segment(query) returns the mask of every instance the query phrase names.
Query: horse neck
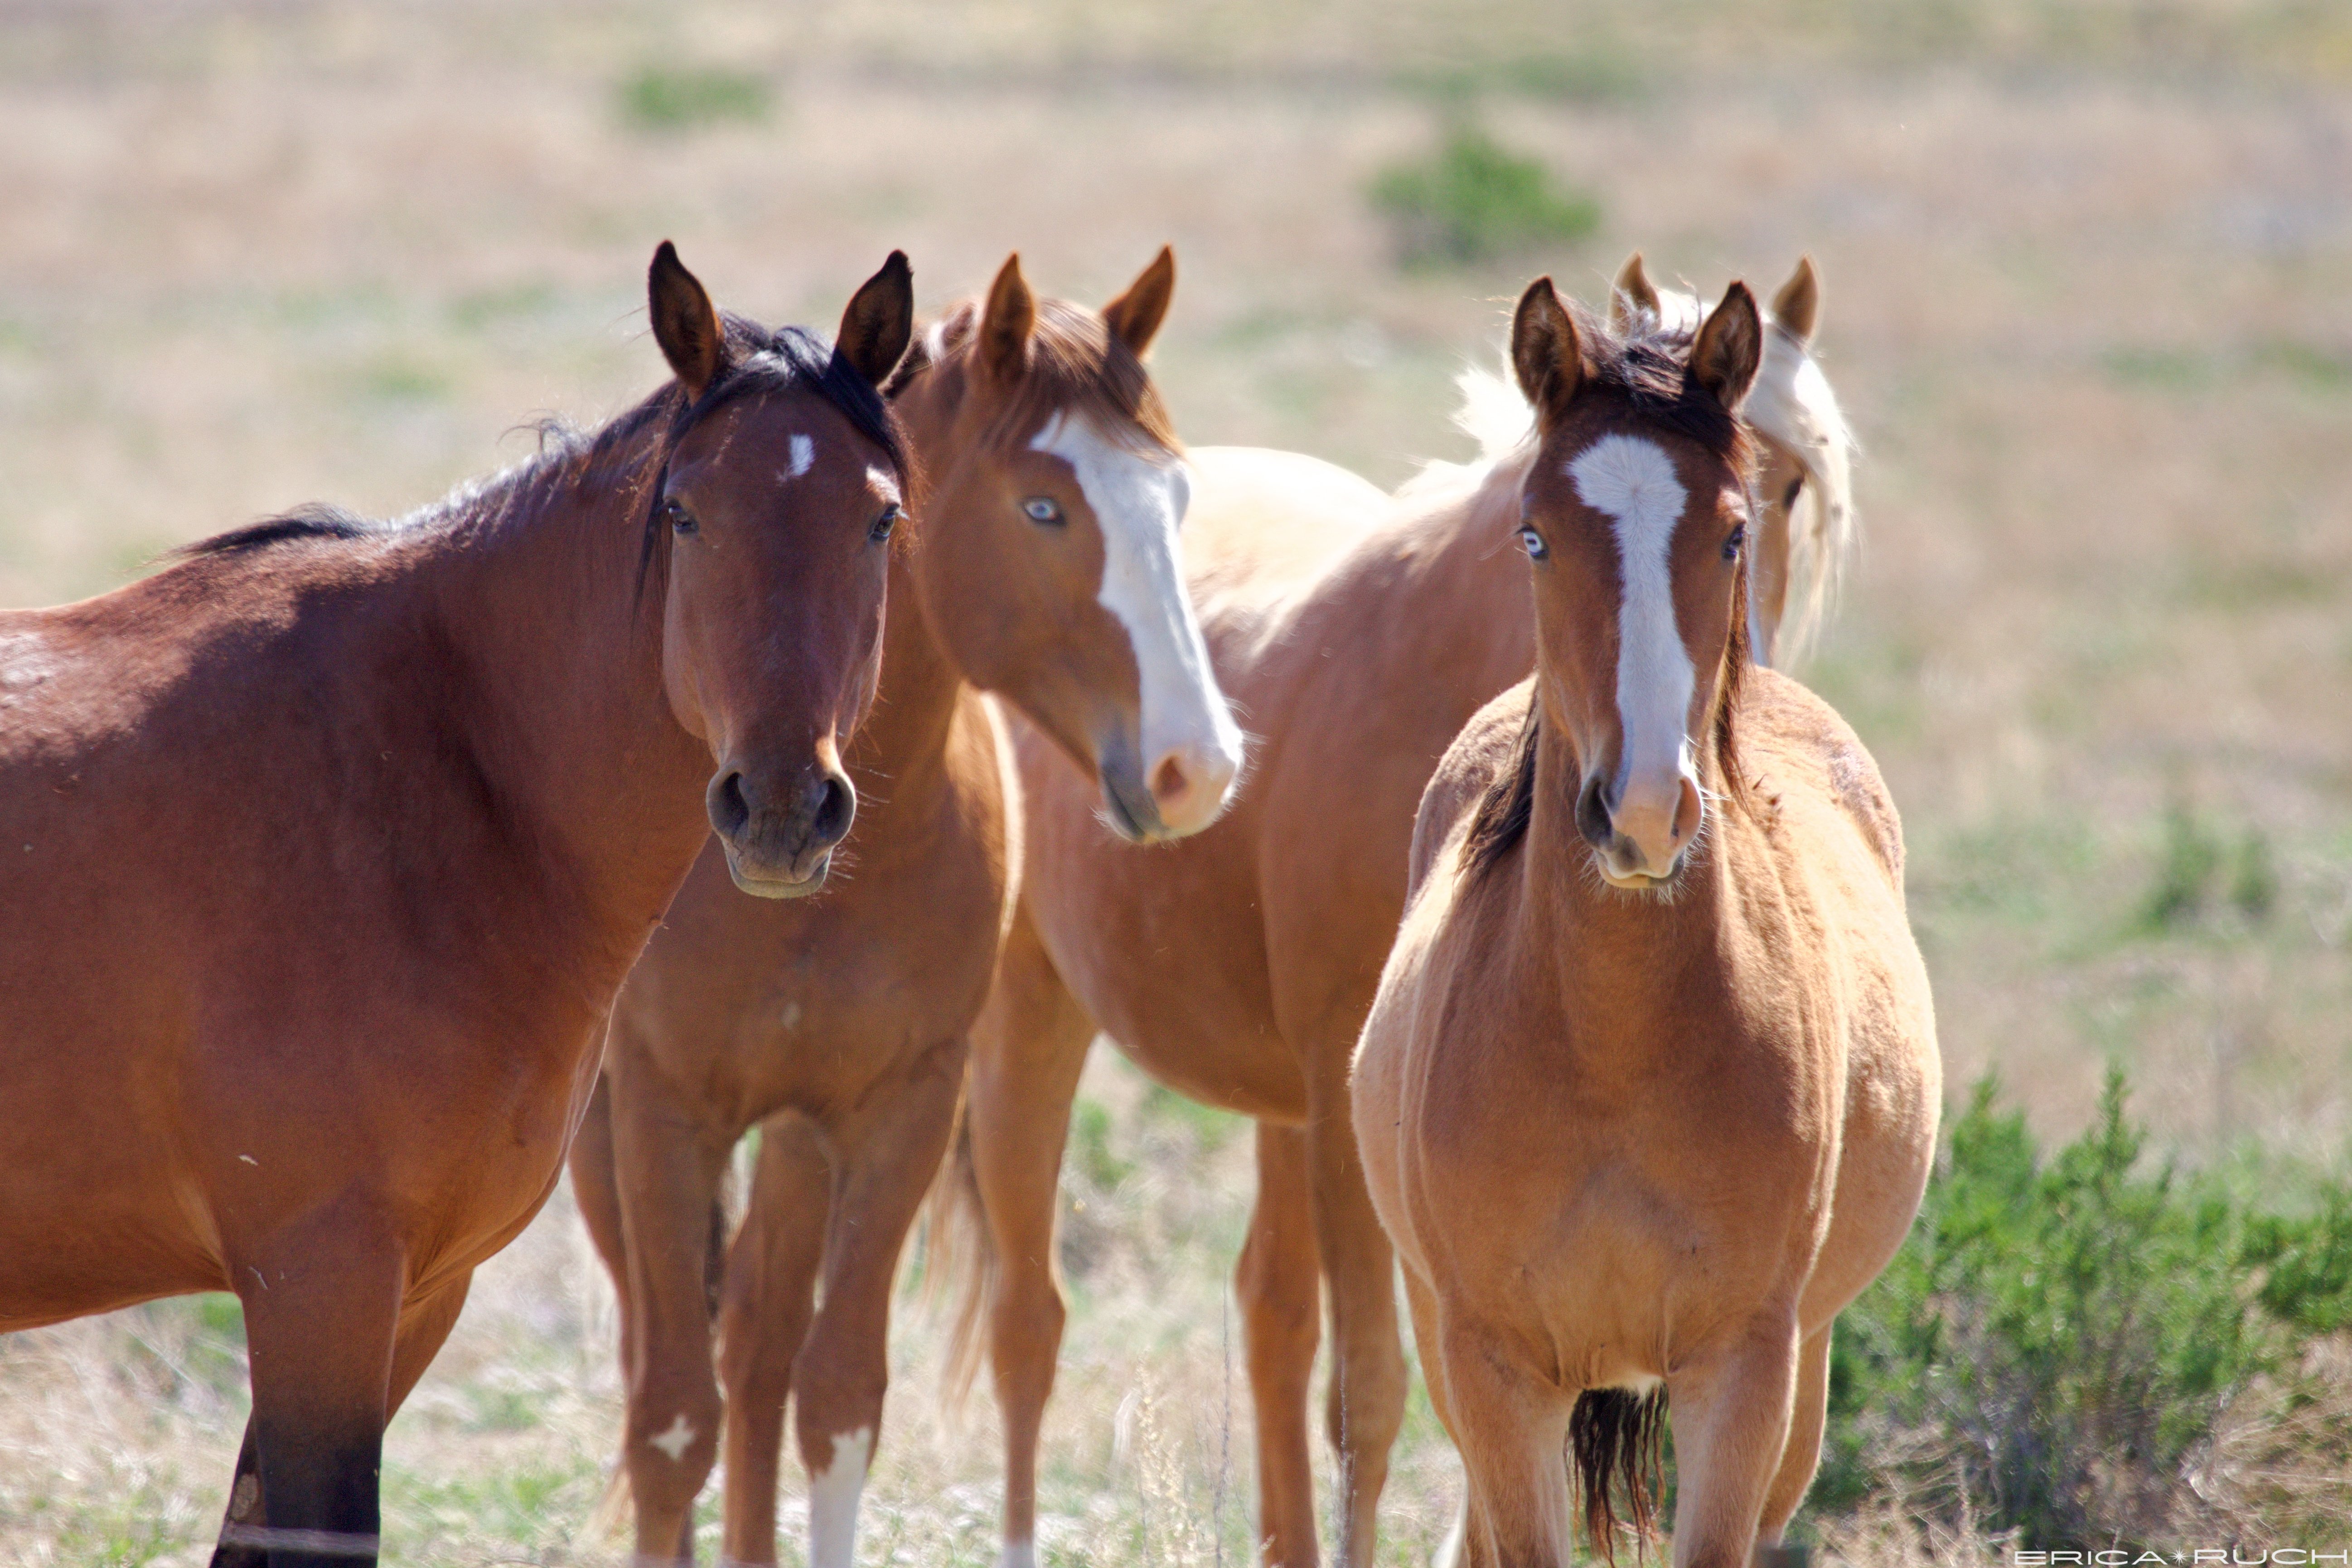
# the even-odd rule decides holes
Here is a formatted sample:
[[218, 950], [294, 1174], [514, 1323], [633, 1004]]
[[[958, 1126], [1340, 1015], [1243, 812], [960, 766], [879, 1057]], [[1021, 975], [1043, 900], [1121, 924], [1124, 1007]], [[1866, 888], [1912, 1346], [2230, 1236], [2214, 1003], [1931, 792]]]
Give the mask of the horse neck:
[[464, 731], [487, 791], [542, 859], [562, 895], [620, 922], [622, 942], [639, 942], [667, 902], [709, 831], [701, 794], [712, 766], [708, 749], [676, 721], [663, 686], [663, 594], [657, 574], [640, 582], [644, 517], [660, 435], [655, 428], [593, 463], [610, 480], [518, 478], [474, 503], [488, 515], [419, 561], [414, 584], [463, 671]]
[[1582, 776], [1571, 747], [1550, 723], [1538, 731], [1532, 807], [1519, 860], [1522, 951], [1530, 965], [1552, 977], [1580, 1016], [1596, 1023], [1595, 1037], [1652, 1038], [1661, 1007], [1680, 1007], [1687, 999], [1701, 969], [1720, 960], [1722, 930], [1739, 874], [1732, 861], [1743, 837], [1737, 817], [1743, 801], [1722, 789], [1710, 747], [1700, 766], [1711, 817], [1705, 838], [1681, 869], [1670, 897], [1622, 891], [1602, 882], [1574, 820], [1574, 804]]

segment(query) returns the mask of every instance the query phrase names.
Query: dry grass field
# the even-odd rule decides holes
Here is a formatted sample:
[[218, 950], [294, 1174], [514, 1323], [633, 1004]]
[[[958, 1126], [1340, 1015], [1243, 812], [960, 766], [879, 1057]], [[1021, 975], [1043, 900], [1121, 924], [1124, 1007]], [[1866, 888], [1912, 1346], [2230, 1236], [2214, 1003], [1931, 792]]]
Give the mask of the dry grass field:
[[[981, 285], [1011, 247], [1046, 290], [1103, 300], [1172, 239], [1182, 278], [1155, 370], [1187, 438], [1304, 448], [1390, 483], [1468, 446], [1448, 425], [1454, 372], [1491, 353], [1511, 296], [1538, 270], [1592, 300], [1628, 248], [1710, 292], [1734, 275], [1770, 286], [1808, 249], [1825, 274], [1824, 361], [1860, 433], [1865, 549], [1810, 675], [1874, 748], [1907, 816], [1914, 915], [1934, 974], [1954, 1092], [1990, 1068], [2043, 1137], [2072, 1136], [2117, 1061], [2160, 1151], [2244, 1173], [2344, 1161], [2352, 1052], [2352, 11], [2252, 0], [1700, 4], [1081, 2], [469, 5], [0, 2], [0, 604], [50, 603], [120, 584], [173, 545], [312, 499], [395, 513], [524, 453], [537, 415], [596, 420], [655, 383], [640, 279], [662, 237], [733, 307], [824, 326], [891, 246], [908, 250], [926, 310]], [[1047, 1436], [1045, 1547], [1054, 1561], [1182, 1564], [1249, 1561], [1247, 1403], [1224, 1289], [1250, 1188], [1239, 1124], [1150, 1087], [1106, 1049], [1091, 1067], [1070, 1164], [1065, 1250], [1077, 1304]], [[612, 1563], [625, 1542], [589, 1528], [620, 1413], [609, 1294], [564, 1194], [481, 1279], [456, 1336], [388, 1438], [387, 1560], [414, 1563]], [[234, 1310], [198, 1299], [0, 1340], [0, 1565], [198, 1563], [208, 1551], [245, 1407]], [[863, 1561], [992, 1562], [997, 1443], [984, 1395], [958, 1422], [932, 1409], [941, 1324], [908, 1301]], [[1467, 121], [1599, 204], [1597, 234], [1459, 268], [1402, 267], [1367, 187]], [[1384, 1517], [1391, 1562], [1424, 1561], [1454, 1507], [1453, 1460], [1418, 1394]], [[1843, 1549], [1887, 1563], [1974, 1552], [1885, 1521]]]

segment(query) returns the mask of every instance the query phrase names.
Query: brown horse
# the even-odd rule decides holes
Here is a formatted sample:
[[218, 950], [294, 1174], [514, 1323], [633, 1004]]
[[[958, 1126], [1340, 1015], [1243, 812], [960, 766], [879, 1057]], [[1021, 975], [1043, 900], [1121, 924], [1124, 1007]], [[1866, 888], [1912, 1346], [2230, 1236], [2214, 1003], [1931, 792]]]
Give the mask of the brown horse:
[[[877, 711], [846, 758], [868, 807], [850, 845], [854, 872], [814, 905], [756, 906], [730, 895], [714, 853], [689, 879], [617, 1003], [604, 1079], [571, 1161], [583, 1213], [620, 1292], [629, 1403], [621, 1470], [634, 1500], [639, 1561], [691, 1562], [691, 1507], [718, 1455], [726, 1455], [724, 1557], [747, 1563], [774, 1561], [777, 1468], [788, 1394], [811, 1480], [809, 1563], [846, 1568], [884, 1400], [890, 1283], [905, 1237], [950, 1136], [972, 1021], [983, 1003], [1010, 914], [1019, 855], [1010, 749], [985, 689], [998, 694], [1087, 773], [1103, 818], [1126, 838], [1155, 840], [1197, 830], [1219, 812], [1240, 762], [1240, 737], [1218, 690], [1176, 566], [1187, 481], [1175, 437], [1140, 361], [1169, 305], [1175, 268], [1166, 250], [1101, 314], [1056, 300], [1034, 301], [1015, 258], [1006, 262], [983, 304], [965, 302], [931, 329], [893, 397], [917, 458], [920, 543], [896, 566]], [[731, 1148], [750, 1126], [762, 1127], [751, 1197], [730, 1258], [715, 1259], [709, 1215]], [[709, 1291], [717, 1291], [724, 1403], [713, 1379]]]
[[1618, 1491], [1646, 1534], [1660, 1421], [1671, 1405], [1679, 1483], [1674, 1544], [1677, 1568], [1747, 1568], [1759, 1542], [1776, 1544], [1819, 1462], [1832, 1320], [1895, 1254], [1917, 1207], [1933, 1152], [1941, 1080], [1927, 978], [1904, 911], [1900, 826], [1875, 766], [1850, 730], [1809, 690], [1747, 658], [1748, 439], [1732, 416], [1760, 362], [1762, 321], [1738, 283], [1692, 334], [1643, 323], [1622, 337], [1565, 308], [1545, 278], [1519, 303], [1511, 348], [1517, 381], [1537, 413], [1536, 437], [1508, 464], [1485, 518], [1498, 539], [1516, 532], [1533, 565], [1537, 672], [1475, 715], [1441, 763], [1417, 816], [1410, 904], [1356, 1057], [1354, 1121], [1374, 1205], [1399, 1250], [1430, 1395], [1468, 1471], [1461, 1547], [1479, 1565], [1568, 1563], [1571, 1455], [1594, 1547], [1612, 1558]]
[[[1348, 1067], [1402, 910], [1414, 807], [1438, 758], [1469, 716], [1533, 668], [1533, 611], [1523, 573], [1498, 544], [1492, 507], [1515, 503], [1495, 458], [1515, 447], [1529, 416], [1515, 391], [1474, 373], [1465, 420], [1492, 450], [1476, 466], [1437, 465], [1393, 499], [1344, 470], [1297, 455], [1228, 448], [1196, 449], [1194, 502], [1185, 532], [1192, 589], [1220, 680], [1255, 734], [1253, 766], [1227, 816], [1214, 829], [1147, 857], [1127, 852], [1095, 824], [1090, 790], [1051, 745], [1015, 721], [1027, 832], [1021, 910], [973, 1047], [963, 1192], [984, 1215], [987, 1334], [1007, 1444], [1006, 1564], [1022, 1568], [1034, 1557], [1035, 1437], [1053, 1381], [1064, 1308], [1053, 1268], [1056, 1179], [1078, 1072], [1097, 1026], [1157, 1078], [1189, 1095], [1257, 1118], [1260, 1191], [1237, 1277], [1257, 1427], [1261, 1536], [1269, 1562], [1302, 1568], [1317, 1560], [1307, 1392], [1318, 1336], [1318, 1271], [1328, 1280], [1335, 1355], [1327, 1427], [1341, 1460], [1338, 1540], [1343, 1562], [1370, 1562], [1375, 1509], [1407, 1389], [1390, 1249], [1363, 1188], [1348, 1109]], [[1795, 602], [1811, 605], [1844, 535], [1845, 499], [1844, 425], [1804, 349], [1819, 299], [1809, 262], [1781, 293], [1782, 325], [1767, 339], [1767, 472], [1790, 471], [1765, 506], [1765, 537], [1800, 541]], [[1620, 302], [1628, 316], [1655, 315], [1661, 300], [1643, 281]]]
[[0, 616], [0, 1330], [22, 1328], [185, 1291], [234, 1289], [245, 1305], [254, 1403], [215, 1563], [324, 1564], [375, 1556], [381, 1434], [458, 1315], [472, 1270], [526, 1226], [551, 1190], [591, 1086], [613, 996], [714, 826], [739, 884], [777, 897], [815, 890], [855, 807], [835, 749], [872, 699], [901, 482], [900, 436], [877, 391], [910, 336], [910, 279], [896, 253], [849, 304], [836, 345], [719, 313], [666, 243], [650, 268], [651, 324], [677, 380], [590, 437], [553, 434], [538, 458], [397, 523], [306, 512], [213, 538], [157, 575], [81, 605]]

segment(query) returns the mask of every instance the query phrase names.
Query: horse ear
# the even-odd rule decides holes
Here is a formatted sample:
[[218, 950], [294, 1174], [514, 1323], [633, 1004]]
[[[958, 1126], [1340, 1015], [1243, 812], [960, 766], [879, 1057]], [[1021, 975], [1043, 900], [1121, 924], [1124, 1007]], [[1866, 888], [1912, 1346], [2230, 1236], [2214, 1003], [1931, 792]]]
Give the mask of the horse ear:
[[1622, 335], [1631, 327], [1638, 315], [1645, 311], [1654, 320], [1662, 314], [1660, 299], [1645, 270], [1643, 254], [1638, 249], [1631, 254], [1615, 279], [1612, 291], [1609, 320], [1612, 329]]
[[680, 262], [673, 244], [666, 239], [657, 248], [648, 271], [648, 303], [653, 330], [667, 360], [691, 398], [700, 396], [724, 368], [724, 335], [716, 311], [704, 287]]
[[1801, 257], [1793, 274], [1775, 297], [1771, 310], [1776, 322], [1801, 343], [1808, 342], [1815, 331], [1819, 307], [1820, 287], [1816, 270], [1810, 255]]
[[1583, 355], [1577, 331], [1549, 275], [1529, 285], [1516, 310], [1511, 340], [1511, 362], [1520, 389], [1537, 416], [1538, 428], [1549, 428], [1565, 412], [1584, 379]]
[[1026, 371], [1029, 339], [1035, 321], [1035, 301], [1025, 281], [1016, 252], [1009, 256], [992, 285], [981, 324], [978, 347], [982, 361], [999, 380], [1017, 381]]
[[836, 351], [870, 384], [879, 388], [887, 379], [904, 355], [911, 337], [913, 315], [910, 269], [904, 253], [894, 248], [880, 269], [860, 288], [845, 310], [835, 342]]
[[1713, 395], [1725, 410], [1736, 410], [1752, 384], [1761, 359], [1761, 325], [1755, 300], [1744, 282], [1735, 281], [1700, 328], [1689, 356], [1688, 375]]
[[1111, 331], [1139, 358], [1142, 357], [1162, 323], [1171, 299], [1175, 278], [1175, 260], [1171, 247], [1164, 246], [1126, 292], [1104, 308], [1103, 313]]

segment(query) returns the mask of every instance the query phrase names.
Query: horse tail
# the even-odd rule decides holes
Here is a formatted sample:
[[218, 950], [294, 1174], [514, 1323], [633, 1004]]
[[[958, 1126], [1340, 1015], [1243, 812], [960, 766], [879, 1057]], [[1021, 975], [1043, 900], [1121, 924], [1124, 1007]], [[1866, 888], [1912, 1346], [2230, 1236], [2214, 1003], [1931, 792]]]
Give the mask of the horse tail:
[[731, 1231], [730, 1202], [734, 1173], [731, 1161], [720, 1171], [719, 1181], [709, 1205], [704, 1264], [705, 1303], [710, 1322], [717, 1323], [722, 1304]]
[[1621, 1526], [1617, 1495], [1624, 1496], [1623, 1525], [1634, 1535], [1638, 1553], [1655, 1535], [1666, 1406], [1663, 1387], [1643, 1394], [1619, 1388], [1585, 1390], [1577, 1399], [1570, 1424], [1569, 1454], [1582, 1497], [1585, 1530], [1593, 1550], [1614, 1567], [1614, 1546]]
[[965, 1100], [960, 1096], [949, 1151], [926, 1196], [923, 1215], [924, 1297], [932, 1305], [946, 1304], [952, 1296], [952, 1321], [948, 1340], [940, 1392], [941, 1404], [950, 1411], [961, 1409], [969, 1397], [982, 1359], [987, 1312], [999, 1271], [993, 1237], [978, 1177]]

